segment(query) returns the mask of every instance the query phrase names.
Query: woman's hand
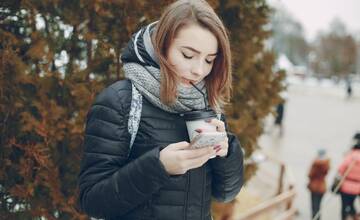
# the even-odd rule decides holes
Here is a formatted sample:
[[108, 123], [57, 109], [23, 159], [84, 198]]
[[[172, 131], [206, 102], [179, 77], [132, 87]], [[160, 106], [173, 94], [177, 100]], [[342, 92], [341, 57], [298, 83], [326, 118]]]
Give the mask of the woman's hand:
[[[223, 157], [227, 156], [228, 152], [228, 147], [229, 147], [228, 143], [228, 139], [226, 136], [226, 139], [218, 144], [219, 145], [214, 146], [215, 151], [217, 156]], [[215, 126], [216, 126], [216, 130], [219, 132], [226, 132], [225, 127], [225, 125], [223, 121], [216, 119], [212, 119], [206, 122], [208, 122], [209, 123]]]
[[208, 161], [208, 160], [216, 155], [216, 150], [212, 147], [207, 147], [195, 149], [191, 149], [189, 143], [184, 141], [185, 142], [180, 142], [171, 144], [166, 147], [160, 151], [160, 160], [164, 166], [166, 171], [171, 175], [177, 175], [186, 173], [188, 170], [200, 167]]

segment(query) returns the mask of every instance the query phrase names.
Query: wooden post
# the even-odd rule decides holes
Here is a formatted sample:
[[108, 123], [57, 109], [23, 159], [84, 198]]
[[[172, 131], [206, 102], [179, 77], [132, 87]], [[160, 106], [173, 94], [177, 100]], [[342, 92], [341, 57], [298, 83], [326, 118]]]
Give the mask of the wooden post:
[[281, 164], [280, 169], [280, 173], [278, 183], [278, 190], [276, 195], [278, 195], [282, 193], [283, 191], [283, 186], [285, 170], [285, 165], [283, 164]]
[[[289, 200], [288, 204], [287, 205], [286, 210], [288, 210], [292, 208], [292, 204], [293, 200]], [[295, 187], [291, 184], [289, 187], [289, 191], [292, 191], [294, 188]]]

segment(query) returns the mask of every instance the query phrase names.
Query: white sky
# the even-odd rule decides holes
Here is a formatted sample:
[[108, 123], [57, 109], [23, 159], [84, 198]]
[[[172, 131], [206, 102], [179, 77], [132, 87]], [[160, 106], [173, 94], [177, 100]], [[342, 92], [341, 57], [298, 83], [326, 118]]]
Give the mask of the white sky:
[[344, 22], [347, 28], [347, 31], [353, 34], [360, 35], [360, 0], [268, 0], [271, 6], [273, 2], [277, 3], [281, 2], [293, 17], [297, 20], [303, 25], [306, 37], [311, 40], [316, 34], [319, 30], [327, 30], [332, 20], [337, 17], [343, 22]]

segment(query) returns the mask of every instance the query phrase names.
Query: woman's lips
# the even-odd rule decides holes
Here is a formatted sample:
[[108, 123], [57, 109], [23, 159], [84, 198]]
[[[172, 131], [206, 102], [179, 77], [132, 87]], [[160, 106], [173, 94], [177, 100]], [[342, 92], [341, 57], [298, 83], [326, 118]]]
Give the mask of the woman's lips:
[[196, 84], [196, 81], [194, 80], [190, 80], [185, 78], [181, 78], [183, 83], [186, 84], [191, 85], [191, 83]]

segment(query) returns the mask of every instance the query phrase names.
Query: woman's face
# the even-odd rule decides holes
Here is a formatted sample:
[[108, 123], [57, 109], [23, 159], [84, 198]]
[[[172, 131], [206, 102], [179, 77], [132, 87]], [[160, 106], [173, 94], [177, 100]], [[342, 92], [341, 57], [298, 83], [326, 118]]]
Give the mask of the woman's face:
[[207, 29], [202, 27], [197, 24], [191, 24], [187, 25], [180, 29], [177, 35], [172, 42], [168, 51], [167, 58], [170, 63], [174, 68], [176, 72], [180, 79], [180, 83], [186, 86], [191, 86], [190, 82], [197, 83], [203, 79], [211, 72], [218, 48], [218, 42], [214, 34]]

